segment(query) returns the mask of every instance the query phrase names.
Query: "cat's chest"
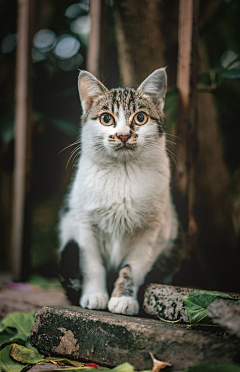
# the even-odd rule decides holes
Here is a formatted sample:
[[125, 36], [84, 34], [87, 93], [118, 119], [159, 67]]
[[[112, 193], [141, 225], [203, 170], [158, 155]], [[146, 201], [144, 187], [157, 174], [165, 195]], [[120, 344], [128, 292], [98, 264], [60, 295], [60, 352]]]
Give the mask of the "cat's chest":
[[137, 226], [141, 225], [146, 217], [156, 195], [157, 184], [158, 180], [158, 173], [146, 168], [142, 168], [134, 164], [118, 164], [114, 167], [103, 167], [102, 169], [96, 166], [88, 166], [84, 163], [78, 174], [78, 190], [76, 193], [76, 197], [82, 216], [91, 219], [91, 223], [98, 225], [102, 229], [107, 232], [120, 231], [128, 231]]

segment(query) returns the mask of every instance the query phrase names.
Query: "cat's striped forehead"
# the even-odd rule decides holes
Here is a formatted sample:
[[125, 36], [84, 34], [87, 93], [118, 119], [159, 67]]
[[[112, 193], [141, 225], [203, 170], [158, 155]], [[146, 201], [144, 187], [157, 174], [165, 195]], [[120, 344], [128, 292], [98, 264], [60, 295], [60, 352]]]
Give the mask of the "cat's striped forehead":
[[154, 117], [155, 119], [159, 119], [159, 122], [163, 123], [163, 113], [160, 113], [156, 108], [152, 100], [147, 96], [140, 91], [132, 88], [115, 88], [117, 89], [112, 89], [106, 92], [95, 100], [88, 113], [82, 117], [82, 124], [89, 118], [94, 119], [99, 117], [102, 113], [107, 112], [111, 113], [118, 116], [118, 112], [120, 107], [122, 107], [124, 111], [126, 118], [130, 117], [136, 112], [143, 111], [150, 116]]
[[130, 88], [119, 88], [117, 89], [113, 89], [109, 91], [109, 95], [107, 100], [108, 104], [108, 109], [111, 109], [113, 113], [118, 112], [118, 111], [121, 105], [126, 113], [134, 113], [138, 107], [140, 102], [142, 101], [143, 106], [145, 106], [143, 100], [142, 98], [141, 100], [141, 94], [135, 90]]

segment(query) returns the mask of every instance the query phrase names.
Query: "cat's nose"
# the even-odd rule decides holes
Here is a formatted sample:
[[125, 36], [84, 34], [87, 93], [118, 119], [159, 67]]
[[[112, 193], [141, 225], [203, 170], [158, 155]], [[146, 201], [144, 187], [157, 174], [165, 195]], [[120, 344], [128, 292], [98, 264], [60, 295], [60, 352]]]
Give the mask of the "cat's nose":
[[129, 139], [130, 135], [118, 135], [117, 137], [124, 143]]

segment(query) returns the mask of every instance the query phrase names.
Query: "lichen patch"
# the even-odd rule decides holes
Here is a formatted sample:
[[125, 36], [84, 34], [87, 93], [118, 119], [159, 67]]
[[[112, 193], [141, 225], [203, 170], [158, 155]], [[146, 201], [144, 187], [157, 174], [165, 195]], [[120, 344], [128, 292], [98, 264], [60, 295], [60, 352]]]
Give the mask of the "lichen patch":
[[60, 342], [58, 346], [53, 350], [55, 354], [56, 353], [62, 355], [70, 355], [74, 357], [75, 358], [79, 358], [79, 354], [78, 349], [79, 351], [79, 345], [78, 345], [73, 333], [71, 330], [67, 330], [64, 328], [58, 328], [63, 334], [64, 335], [60, 336]]

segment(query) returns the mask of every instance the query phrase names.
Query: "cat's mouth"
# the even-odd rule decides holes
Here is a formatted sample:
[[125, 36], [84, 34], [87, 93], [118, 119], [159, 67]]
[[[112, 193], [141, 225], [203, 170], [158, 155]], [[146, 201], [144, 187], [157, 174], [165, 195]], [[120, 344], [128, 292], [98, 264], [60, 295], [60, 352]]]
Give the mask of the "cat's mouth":
[[136, 146], [132, 146], [128, 144], [125, 144], [121, 145], [122, 146], [116, 148], [116, 151], [123, 151], [130, 150], [134, 150]]

